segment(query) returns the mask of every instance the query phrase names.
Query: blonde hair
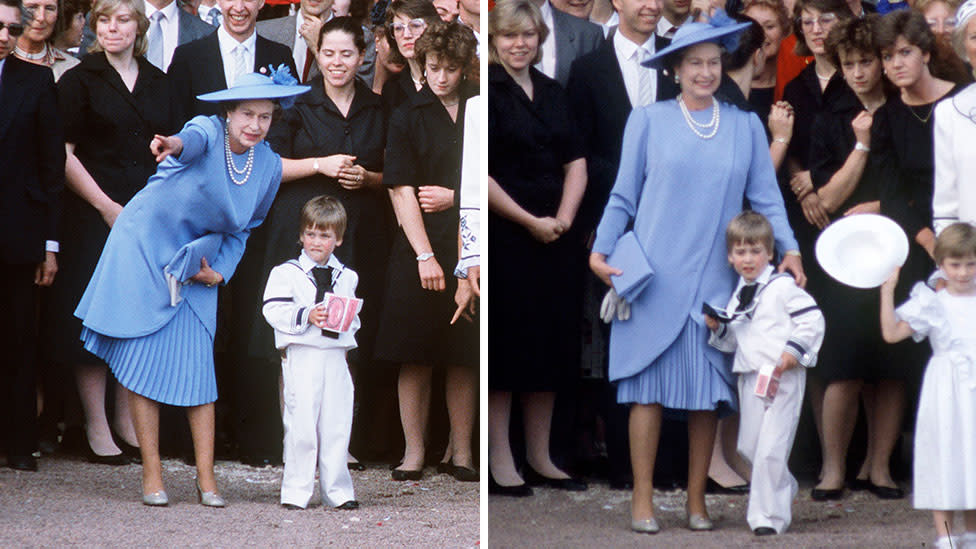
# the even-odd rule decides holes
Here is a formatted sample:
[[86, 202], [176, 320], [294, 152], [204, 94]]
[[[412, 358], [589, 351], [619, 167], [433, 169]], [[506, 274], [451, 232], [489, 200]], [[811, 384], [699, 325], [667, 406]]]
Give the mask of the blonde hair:
[[763, 215], [751, 210], [745, 210], [734, 217], [730, 222], [726, 231], [726, 239], [727, 251], [731, 252], [734, 246], [738, 244], [762, 244], [771, 256], [774, 248], [774, 238], [772, 226]]
[[347, 214], [341, 203], [333, 197], [325, 195], [321, 195], [307, 201], [303, 207], [301, 214], [301, 220], [300, 233], [311, 227], [317, 227], [321, 229], [333, 229], [337, 240], [342, 240], [347, 224]]
[[494, 38], [504, 33], [523, 30], [527, 28], [534, 28], [538, 34], [538, 50], [531, 64], [538, 64], [542, 58], [542, 45], [549, 34], [549, 30], [543, 19], [539, 8], [529, 0], [499, 0], [489, 14], [489, 30], [488, 35], [489, 63], [501, 64], [501, 60], [494, 44]]
[[[146, 35], [150, 24], [145, 14], [144, 0], [97, 0], [92, 9], [90, 15], [89, 27], [97, 35], [97, 28], [98, 19], [102, 16], [108, 16], [115, 12], [118, 8], [124, 5], [131, 9], [137, 23], [137, 35], [133, 47], [133, 56], [141, 56], [145, 54], [148, 47], [148, 43]], [[96, 39], [88, 51], [91, 53], [104, 51]]]
[[943, 230], [937, 238], [934, 251], [934, 257], [937, 264], [941, 264], [944, 259], [951, 258], [961, 258], [965, 257], [976, 256], [976, 227], [971, 224], [962, 222], [958, 222], [950, 225]]

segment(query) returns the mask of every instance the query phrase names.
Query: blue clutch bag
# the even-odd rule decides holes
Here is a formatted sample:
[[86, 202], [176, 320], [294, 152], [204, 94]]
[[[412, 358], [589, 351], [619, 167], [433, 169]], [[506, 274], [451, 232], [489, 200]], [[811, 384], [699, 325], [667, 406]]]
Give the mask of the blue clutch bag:
[[613, 286], [618, 295], [629, 302], [633, 302], [654, 276], [654, 272], [641, 245], [633, 231], [629, 231], [618, 239], [612, 252], [607, 259], [608, 264], [623, 271], [622, 275], [612, 277]]

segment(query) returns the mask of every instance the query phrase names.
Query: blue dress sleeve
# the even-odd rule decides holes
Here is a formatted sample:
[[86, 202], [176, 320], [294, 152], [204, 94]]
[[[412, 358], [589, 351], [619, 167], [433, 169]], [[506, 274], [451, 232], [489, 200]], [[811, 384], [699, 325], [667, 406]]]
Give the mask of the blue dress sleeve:
[[780, 253], [789, 250], [798, 250], [798, 245], [788, 221], [782, 196], [778, 184], [767, 144], [766, 134], [756, 113], [747, 113], [749, 120], [752, 149], [752, 158], [749, 169], [746, 190], [746, 195], [753, 209], [766, 217], [772, 226], [774, 233], [776, 245]]
[[612, 252], [617, 241], [626, 229], [630, 221], [634, 218], [646, 177], [649, 130], [649, 118], [645, 109], [634, 109], [629, 116], [624, 132], [620, 164], [612, 191], [597, 229], [593, 247], [594, 252], [608, 255]]
[[208, 140], [220, 130], [217, 126], [216, 119], [203, 116], [196, 116], [185, 124], [184, 128], [176, 135], [183, 141], [183, 148], [177, 160], [182, 164], [188, 164], [205, 152], [207, 148]]

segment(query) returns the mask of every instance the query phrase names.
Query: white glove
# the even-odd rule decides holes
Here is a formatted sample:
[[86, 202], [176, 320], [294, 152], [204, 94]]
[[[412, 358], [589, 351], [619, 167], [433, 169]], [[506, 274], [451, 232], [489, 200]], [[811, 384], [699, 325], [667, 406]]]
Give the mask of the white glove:
[[612, 287], [605, 296], [601, 304], [600, 313], [600, 317], [604, 323], [611, 323], [614, 317], [621, 321], [627, 321], [630, 317], [630, 306], [628, 302], [617, 295]]

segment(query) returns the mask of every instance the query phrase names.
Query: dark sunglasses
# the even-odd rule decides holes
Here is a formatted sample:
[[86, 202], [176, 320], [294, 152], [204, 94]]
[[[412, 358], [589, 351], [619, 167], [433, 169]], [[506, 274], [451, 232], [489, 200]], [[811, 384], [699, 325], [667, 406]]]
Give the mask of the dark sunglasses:
[[7, 29], [10, 36], [14, 37], [18, 37], [24, 33], [25, 27], [23, 24], [17, 23], [8, 23], [0, 22], [0, 32], [5, 28]]

